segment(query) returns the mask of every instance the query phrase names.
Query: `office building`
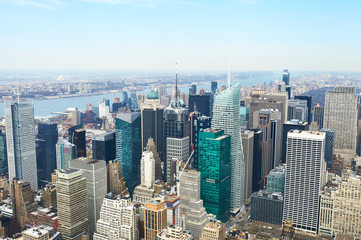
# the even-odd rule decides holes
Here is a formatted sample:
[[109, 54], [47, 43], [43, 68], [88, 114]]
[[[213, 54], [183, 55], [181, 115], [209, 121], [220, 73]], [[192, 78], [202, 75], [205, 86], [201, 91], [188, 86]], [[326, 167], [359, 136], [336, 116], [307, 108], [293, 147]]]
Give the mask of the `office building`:
[[207, 225], [203, 228], [201, 238], [200, 236], [200, 240], [221, 240], [225, 239], [225, 227], [224, 223], [221, 222], [214, 218], [212, 218]]
[[59, 227], [59, 231], [62, 235], [63, 239], [68, 240], [82, 240], [82, 235], [88, 232], [88, 210], [87, 197], [86, 178], [82, 177], [82, 172], [74, 169], [70, 169], [68, 170], [58, 172], [58, 179], [56, 184], [57, 188], [57, 203], [58, 209]]
[[250, 203], [250, 199], [252, 192], [252, 178], [253, 168], [254, 148], [254, 132], [249, 130], [242, 130], [241, 134], [243, 149], [245, 165], [245, 179], [244, 196], [245, 202], [246, 204]]
[[319, 128], [323, 128], [324, 118], [324, 107], [319, 105], [318, 103], [314, 108], [313, 111], [313, 121], [318, 123], [319, 127]]
[[285, 165], [281, 165], [271, 170], [267, 177], [267, 191], [271, 192], [282, 193], [283, 195], [284, 191], [285, 181], [286, 169]]
[[149, 188], [152, 187], [155, 180], [155, 160], [152, 152], [146, 151], [144, 151], [142, 155], [141, 164], [141, 185]]
[[302, 100], [306, 100], [307, 102], [307, 114], [308, 118], [304, 120], [310, 123], [312, 122], [312, 113], [311, 115], [312, 108], [311, 110], [312, 106], [312, 96], [300, 95], [293, 97], [296, 99]]
[[[259, 125], [259, 111], [262, 109], [272, 109], [277, 110], [279, 111], [283, 109], [283, 103], [278, 101], [274, 101], [266, 98], [267, 99], [257, 99], [253, 97], [250, 103], [249, 114], [249, 128], [252, 129], [256, 129]], [[287, 115], [284, 114], [284, 112], [281, 112], [281, 123], [282, 123], [287, 119]], [[282, 95], [283, 98], [286, 95]]]
[[162, 179], [162, 173], [161, 160], [156, 148], [156, 146], [154, 140], [151, 138], [149, 138], [145, 149], [147, 151], [149, 151], [153, 153], [154, 161], [155, 159], [155, 179], [158, 180]]
[[189, 136], [182, 138], [172, 138], [168, 137], [167, 140], [167, 162], [166, 166], [167, 166], [166, 170], [166, 174], [167, 178], [166, 179], [168, 183], [174, 183], [174, 175], [172, 175], [172, 170], [171, 172], [172, 166], [171, 168], [172, 164], [171, 164], [173, 159], [176, 159], [181, 162], [185, 162], [188, 160], [189, 156]]
[[122, 198], [118, 197], [112, 193], [108, 193], [103, 200], [100, 213], [100, 218], [97, 223], [97, 228], [93, 240], [104, 240], [133, 239], [138, 239], [137, 219], [136, 217], [135, 208], [132, 203], [129, 195]]
[[179, 209], [180, 201], [180, 197], [175, 194], [170, 194], [165, 196], [165, 200], [167, 208], [167, 226], [173, 225], [174, 226], [178, 227], [179, 225], [179, 218], [180, 214]]
[[109, 132], [94, 136], [92, 140], [92, 157], [93, 159], [102, 160], [107, 162], [111, 160], [115, 160], [116, 158], [116, 147], [115, 132]]
[[198, 200], [196, 201], [191, 201], [189, 205], [189, 209], [187, 211], [185, 215], [185, 229], [189, 230], [191, 232], [194, 239], [197, 240], [201, 237], [202, 231], [203, 228], [208, 224], [209, 220], [208, 214], [203, 206], [203, 200]]
[[241, 125], [240, 125], [242, 130], [245, 130], [249, 128], [249, 116], [250, 112], [249, 111], [249, 107], [241, 106], [240, 109], [240, 117]]
[[51, 227], [56, 231], [57, 231], [58, 225], [58, 217], [55, 209], [51, 206], [52, 207], [40, 208], [39, 208], [35, 211], [28, 214], [28, 220], [27, 225], [34, 226], [38, 226], [43, 225]]
[[185, 211], [186, 213], [189, 208], [191, 200], [192, 201], [196, 201], [200, 199], [200, 185], [201, 187], [200, 178], [200, 172], [199, 172], [195, 170], [185, 170], [179, 180], [179, 184], [177, 187], [179, 197], [180, 195], [180, 200], [181, 208], [186, 210]]
[[38, 126], [38, 132], [37, 139], [42, 140], [44, 144], [44, 154], [43, 158], [37, 159], [38, 177], [38, 182], [43, 185], [47, 182], [51, 182], [51, 173], [57, 168], [56, 163], [56, 146], [58, 139], [58, 133], [57, 124], [39, 123]]
[[250, 219], [254, 221], [259, 221], [268, 223], [276, 225], [282, 225], [283, 203], [283, 197], [281, 193], [275, 193], [263, 190], [253, 193], [251, 199], [251, 210]]
[[7, 151], [6, 140], [6, 136], [5, 132], [0, 129], [0, 175], [4, 175], [8, 174], [8, 166]]
[[213, 129], [220, 129], [224, 130], [224, 133], [231, 136], [231, 213], [236, 213], [244, 206], [243, 202], [244, 198], [245, 166], [242, 145], [240, 134], [240, 106], [239, 108], [240, 100], [240, 84], [237, 84], [219, 93], [219, 94], [215, 96], [213, 112], [213, 116], [211, 124]]
[[291, 93], [290, 80], [290, 73], [286, 68], [283, 73], [282, 79], [285, 84], [286, 91], [288, 95], [288, 99], [292, 98], [291, 97]]
[[35, 135], [34, 116], [34, 109], [32, 103], [28, 102], [5, 102], [5, 109], [4, 107], [6, 130], [6, 140], [8, 164], [9, 178], [10, 180], [16, 177], [29, 183], [34, 191], [38, 189], [38, 184], [36, 160]]
[[110, 106], [109, 99], [103, 99], [99, 101], [99, 118], [109, 118], [110, 115], [111, 117], [110, 110]]
[[209, 93], [207, 93], [203, 95], [190, 95], [189, 98], [189, 112], [199, 112], [203, 115], [207, 116], [211, 116], [211, 94]]
[[49, 231], [40, 227], [32, 227], [22, 232], [22, 239], [25, 240], [48, 240], [50, 239], [49, 235]]
[[211, 90], [213, 94], [215, 94], [218, 88], [217, 83], [218, 82], [212, 81], [211, 84]]
[[157, 151], [161, 160], [164, 161], [165, 155], [164, 142], [164, 138], [163, 130], [164, 132], [163, 119], [163, 109], [158, 96], [152, 89], [144, 103], [140, 105], [141, 113], [141, 119], [142, 141], [142, 151], [146, 148], [149, 138], [152, 138], [156, 146]]
[[193, 159], [193, 164], [191, 164], [194, 169], [198, 169], [198, 153], [199, 133], [200, 131], [211, 127], [211, 117], [205, 116], [198, 112], [192, 112], [190, 113], [191, 131], [191, 135], [190, 133], [192, 150], [194, 150]]
[[159, 199], [155, 199], [150, 201], [145, 204], [144, 215], [144, 228], [145, 240], [155, 240], [157, 239], [157, 235], [167, 226], [167, 210], [166, 205], [164, 200]]
[[107, 183], [108, 188], [107, 193], [112, 192], [114, 195], [123, 197], [129, 194], [124, 177], [122, 175], [122, 170], [121, 170], [119, 162], [117, 162], [109, 161], [107, 167]]
[[254, 142], [253, 161], [252, 180], [252, 192], [255, 192], [259, 190], [262, 185], [261, 171], [262, 161], [262, 154], [263, 132], [258, 129], [253, 129], [250, 131], [253, 131], [254, 135]]
[[324, 121], [323, 128], [331, 129], [335, 129], [335, 140], [334, 144], [335, 152], [340, 151], [348, 151], [352, 155], [354, 155], [356, 151], [357, 127], [358, 112], [357, 105], [356, 87], [335, 87], [334, 89], [326, 92], [325, 100]]
[[293, 120], [285, 122], [283, 125], [282, 142], [282, 163], [286, 163], [286, 158], [287, 140], [287, 135], [289, 131], [294, 130], [308, 130], [308, 124], [307, 122], [303, 122], [296, 119], [293, 119]]
[[140, 163], [142, 150], [141, 133], [141, 118], [139, 112], [135, 112], [133, 113], [126, 113], [118, 114], [116, 118], [116, 154], [117, 160], [120, 164], [127, 186], [131, 195], [133, 192], [135, 187], [140, 184]]
[[41, 205], [45, 208], [47, 208], [51, 206], [55, 208], [57, 208], [56, 190], [56, 186], [51, 184], [49, 184], [45, 186], [42, 186], [41, 191]]
[[331, 168], [333, 159], [334, 140], [335, 136], [335, 130], [322, 128], [321, 130], [320, 128], [320, 132], [325, 132], [326, 134], [325, 151], [325, 159], [327, 166], [327, 168]]
[[87, 158], [78, 158], [69, 162], [69, 168], [79, 170], [82, 172], [82, 176], [86, 179], [86, 184], [88, 207], [88, 215], [89, 235], [91, 240], [96, 228], [96, 223], [100, 216], [100, 211], [104, 196], [107, 194], [107, 183], [106, 162], [104, 161]]
[[287, 120], [288, 112], [288, 100], [289, 102], [288, 94], [284, 93], [270, 93], [268, 94], [264, 93], [260, 93], [259, 97], [265, 101], [274, 102], [278, 102], [282, 103], [282, 108], [266, 107], [262, 107], [266, 109], [269, 108], [271, 108], [280, 111], [282, 114], [282, 123], [286, 121]]
[[62, 138], [59, 138], [57, 143], [56, 146], [56, 161], [57, 169], [59, 169], [64, 170], [69, 168], [69, 161], [73, 160], [73, 159], [77, 158], [77, 148], [75, 144], [71, 144], [71, 143], [67, 141]]
[[313, 233], [317, 233], [318, 225], [319, 208], [320, 200], [319, 196], [323, 185], [324, 171], [325, 164], [324, 163], [325, 133], [317, 132], [295, 130], [291, 130], [287, 135], [287, 141], [286, 174], [284, 199], [283, 220], [292, 220], [296, 228]]
[[199, 165], [198, 169], [201, 174], [201, 198], [204, 202], [204, 206], [209, 214], [214, 214], [217, 218], [223, 222], [227, 222], [230, 216], [229, 208], [230, 210], [231, 172], [231, 138], [229, 135], [225, 135], [223, 130], [208, 128], [210, 129], [201, 130], [199, 137]]
[[170, 225], [159, 234], [157, 236], [159, 240], [192, 240], [193, 238], [191, 234], [187, 231], [182, 231], [184, 230], [180, 227], [174, 226], [175, 225]]
[[288, 115], [287, 120], [289, 121], [293, 119], [297, 119], [306, 122], [308, 122], [309, 117], [308, 116], [308, 104], [307, 100], [294, 99], [290, 99], [288, 102]]
[[[71, 141], [72, 141], [71, 143], [75, 145], [77, 150], [77, 157], [86, 157], [86, 131], [83, 129], [75, 129], [72, 134]], [[70, 137], [69, 138], [70, 140]]]
[[144, 186], [140, 185], [139, 185], [135, 188], [133, 196], [133, 204], [138, 205], [136, 204], [142, 205], [144, 206], [147, 202], [151, 201], [155, 196], [155, 189], [153, 188], [148, 188]]

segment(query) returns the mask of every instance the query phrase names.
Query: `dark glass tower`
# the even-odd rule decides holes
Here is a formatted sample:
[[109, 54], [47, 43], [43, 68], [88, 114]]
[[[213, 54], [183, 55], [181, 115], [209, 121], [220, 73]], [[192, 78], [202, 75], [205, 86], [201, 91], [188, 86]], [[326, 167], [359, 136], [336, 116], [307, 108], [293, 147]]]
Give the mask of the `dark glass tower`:
[[335, 130], [333, 129], [327, 129], [324, 128], [320, 129], [320, 132], [324, 132], [326, 133], [325, 150], [325, 159], [327, 166], [327, 168], [331, 168], [332, 164], [333, 154], [334, 144]]
[[130, 193], [133, 194], [134, 188], [140, 184], [140, 161], [142, 157], [141, 125], [141, 113], [139, 112], [131, 113], [122, 113], [117, 115], [115, 123], [116, 127], [116, 156], [117, 160], [120, 164], [122, 171], [124, 177], [128, 188]]
[[86, 135], [85, 137], [86, 131], [83, 129], [78, 129], [73, 132], [72, 141], [73, 144], [76, 145], [77, 149], [77, 157], [86, 157]]
[[322, 127], [323, 129], [324, 115], [324, 106], [320, 106], [318, 103], [317, 106], [314, 107], [313, 116], [313, 121], [318, 123], [321, 130]]
[[254, 192], [259, 190], [260, 186], [262, 183], [261, 173], [262, 159], [262, 150], [263, 136], [263, 132], [257, 129], [253, 129], [250, 131], [254, 131], [254, 145], [253, 164], [252, 183], [252, 191]]
[[306, 120], [310, 123], [312, 122], [311, 107], [312, 109], [311, 105], [312, 107], [312, 96], [307, 96], [301, 95], [299, 96], [295, 96], [295, 99], [304, 100], [308, 101], [307, 102], [307, 103], [308, 120]]
[[211, 83], [211, 90], [213, 94], [216, 92], [218, 85], [217, 87], [217, 82], [213, 81]]
[[[38, 125], [38, 129], [37, 140], [44, 140], [44, 159], [37, 159], [38, 167], [38, 173], [40, 168], [42, 175], [38, 175], [38, 182], [42, 185], [47, 183], [45, 182], [51, 182], [51, 174], [56, 168], [56, 146], [58, 139], [58, 133], [57, 124], [39, 123]], [[43, 145], [39, 143], [40, 146]]]
[[203, 115], [207, 116], [211, 116], [211, 94], [207, 93], [208, 94], [200, 95], [190, 95], [189, 98], [189, 112], [199, 112]]
[[0, 128], [0, 174], [2, 175], [6, 175], [8, 174], [8, 170], [7, 153], [6, 140], [6, 136], [5, 132], [3, 132]]
[[116, 151], [115, 136], [115, 132], [108, 132], [110, 133], [106, 133], [99, 135], [95, 136], [92, 141], [92, 148], [93, 154], [92, 158], [95, 159], [100, 160], [104, 160], [108, 165], [108, 161], [117, 159], [116, 158]]
[[286, 86], [286, 90], [288, 94], [288, 99], [292, 98], [291, 97], [291, 92], [290, 81], [289, 83], [290, 79], [290, 71], [289, 73], [287, 69], [285, 69], [283, 73], [283, 75], [282, 79]]

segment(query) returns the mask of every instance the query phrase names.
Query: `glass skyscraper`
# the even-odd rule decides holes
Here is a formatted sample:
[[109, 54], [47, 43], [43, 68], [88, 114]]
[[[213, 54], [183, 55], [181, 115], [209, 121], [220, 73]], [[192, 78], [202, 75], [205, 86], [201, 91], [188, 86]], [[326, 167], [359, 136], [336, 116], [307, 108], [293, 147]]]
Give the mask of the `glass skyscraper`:
[[201, 197], [204, 202], [204, 206], [209, 214], [213, 214], [217, 216], [217, 219], [226, 222], [230, 216], [230, 201], [231, 179], [231, 138], [229, 135], [225, 135], [223, 130], [208, 128], [199, 132], [199, 164], [198, 169], [201, 174]]
[[140, 162], [142, 155], [141, 127], [141, 116], [140, 112], [135, 112], [131, 113], [122, 113], [117, 115], [115, 123], [116, 127], [116, 156], [117, 160], [120, 164], [124, 178], [125, 178], [128, 189], [131, 194], [133, 193], [135, 187], [140, 184]]
[[319, 130], [321, 131], [319, 132], [324, 132], [326, 133], [325, 148], [325, 159], [327, 166], [327, 168], [331, 168], [332, 164], [333, 156], [334, 140], [335, 134], [335, 130], [331, 129], [327, 129], [323, 128]]
[[102, 134], [101, 134], [94, 137], [92, 141], [92, 148], [93, 154], [92, 158], [94, 159], [107, 161], [106, 162], [107, 165], [109, 160], [116, 160], [116, 155], [115, 132], [110, 132]]
[[245, 171], [245, 167], [242, 144], [240, 136], [241, 129], [240, 128], [240, 89], [241, 85], [239, 83], [226, 89], [215, 96], [213, 111], [213, 118], [211, 123], [212, 129], [222, 129], [227, 134], [231, 136], [231, 207], [231, 213], [237, 213], [244, 205], [244, 193]]
[[6, 140], [6, 134], [1, 129], [0, 131], [0, 173], [1, 175], [5, 175], [8, 174], [8, 166], [7, 157]]
[[70, 143], [62, 138], [59, 138], [57, 143], [56, 146], [56, 155], [57, 169], [59, 169], [64, 170], [69, 169], [69, 161], [74, 159], [77, 158], [77, 149], [76, 145]]

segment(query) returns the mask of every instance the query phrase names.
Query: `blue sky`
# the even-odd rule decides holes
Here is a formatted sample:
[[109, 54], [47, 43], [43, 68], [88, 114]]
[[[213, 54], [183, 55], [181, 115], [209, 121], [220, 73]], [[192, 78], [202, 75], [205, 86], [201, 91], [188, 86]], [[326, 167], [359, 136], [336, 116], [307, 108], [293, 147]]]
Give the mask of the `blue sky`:
[[179, 61], [179, 68], [185, 71], [222, 71], [227, 69], [230, 60], [232, 71], [267, 70], [280, 70], [284, 68], [295, 70], [340, 70], [361, 71], [361, 1], [355, 0], [212, 0], [186, 0], [0, 0], [0, 69], [47, 70], [71, 69], [94, 70], [174, 70], [175, 61]]

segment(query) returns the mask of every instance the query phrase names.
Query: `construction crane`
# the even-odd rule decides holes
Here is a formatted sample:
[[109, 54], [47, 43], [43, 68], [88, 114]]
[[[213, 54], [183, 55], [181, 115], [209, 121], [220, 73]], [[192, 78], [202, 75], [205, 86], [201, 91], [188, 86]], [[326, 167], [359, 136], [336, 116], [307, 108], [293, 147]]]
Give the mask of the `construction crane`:
[[177, 178], [175, 174], [174, 176], [175, 178], [175, 182], [179, 182], [179, 180], [183, 173], [185, 169], [188, 164], [194, 153], [194, 150], [193, 150], [190, 155], [184, 167], [178, 176]]

